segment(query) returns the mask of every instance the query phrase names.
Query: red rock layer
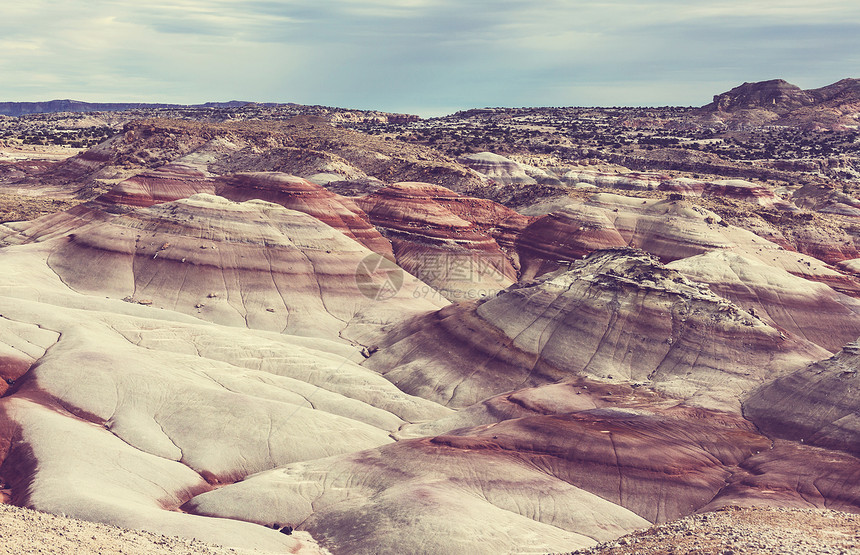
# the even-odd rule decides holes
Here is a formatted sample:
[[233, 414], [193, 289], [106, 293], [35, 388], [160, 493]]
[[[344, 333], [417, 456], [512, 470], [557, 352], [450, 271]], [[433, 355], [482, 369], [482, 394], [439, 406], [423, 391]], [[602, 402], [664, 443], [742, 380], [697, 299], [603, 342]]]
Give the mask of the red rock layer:
[[842, 346], [860, 336], [860, 301], [836, 291], [831, 287], [794, 276], [782, 269], [766, 265], [761, 262], [726, 251], [715, 251], [706, 254], [672, 262], [669, 266], [697, 282], [707, 284], [712, 291], [745, 308], [778, 329], [819, 345], [832, 352], [840, 350]]
[[59, 163], [55, 161], [35, 160], [27, 160], [25, 161], [0, 161], [0, 177], [5, 181], [13, 181], [29, 177], [37, 176], [45, 172]]
[[70, 231], [87, 220], [98, 218], [100, 212], [113, 213], [131, 207], [146, 207], [182, 199], [198, 193], [211, 193], [239, 202], [257, 199], [278, 204], [308, 214], [329, 225], [370, 249], [392, 259], [391, 245], [370, 222], [366, 214], [351, 200], [330, 192], [324, 188], [297, 177], [276, 172], [245, 173], [213, 178], [189, 166], [178, 164], [170, 164], [157, 169], [145, 172], [126, 180], [92, 202], [59, 215], [51, 216], [27, 225], [24, 237], [31, 239]]
[[808, 280], [823, 283], [838, 291], [854, 297], [860, 295], [860, 280], [848, 273], [840, 272], [816, 259], [796, 252], [787, 243], [782, 246], [764, 239], [749, 231], [729, 225], [714, 213], [680, 200], [663, 200], [641, 199], [603, 193], [594, 195], [584, 202], [576, 203], [534, 221], [518, 240], [518, 248], [525, 278], [538, 276], [575, 260], [583, 253], [619, 243], [645, 250], [666, 263], [715, 251], [734, 252]]
[[239, 202], [258, 199], [273, 203], [308, 214], [357, 241], [373, 251], [393, 259], [393, 255], [391, 245], [370, 222], [368, 217], [352, 200], [335, 194], [320, 186], [298, 177], [276, 172], [257, 172], [228, 175], [218, 178], [214, 192], [220, 196]]
[[735, 468], [726, 485], [711, 503], [701, 508], [702, 511], [713, 510], [730, 505], [814, 508], [825, 508], [856, 513], [860, 512], [860, 461], [856, 457], [799, 443], [776, 440], [770, 448], [763, 449]]
[[[196, 497], [183, 508], [200, 514], [261, 522], [299, 522], [333, 549], [358, 550], [391, 545], [391, 525], [406, 508], [418, 524], [432, 518], [435, 525], [445, 526], [447, 534], [429, 534], [417, 524], [416, 535], [400, 542], [420, 541], [426, 550], [443, 551], [475, 525], [478, 506], [484, 516], [500, 508], [530, 518], [519, 523], [524, 527], [547, 521], [567, 532], [578, 532], [597, 539], [631, 523], [621, 507], [651, 522], [660, 523], [697, 512], [732, 504], [767, 504], [773, 506], [836, 507], [854, 512], [860, 510], [859, 463], [851, 457], [795, 444], [779, 443], [775, 446], [739, 415], [695, 408], [632, 387], [580, 380], [573, 384], [558, 384], [502, 396], [488, 401], [483, 423], [428, 437], [411, 439], [359, 453], [274, 470]], [[616, 506], [615, 510], [595, 500], [576, 499], [572, 485]], [[478, 552], [491, 552], [480, 543], [471, 547]], [[357, 526], [364, 532], [357, 538], [350, 532]]]
[[627, 246], [627, 243], [603, 211], [583, 205], [572, 205], [564, 209], [556, 211], [530, 224], [517, 239], [517, 249], [522, 267], [521, 274], [522, 279], [529, 279], [557, 269], [563, 264], [579, 259], [595, 250], [607, 248]]
[[[83, 226], [60, 240], [48, 263], [76, 291], [147, 302], [221, 323], [307, 335], [336, 336], [361, 310], [399, 310], [408, 315], [410, 308], [397, 304], [412, 292], [396, 289], [380, 303], [363, 295], [355, 278], [364, 259], [373, 252], [311, 216], [262, 201], [235, 203], [217, 196], [198, 195], [185, 199], [138, 209], [97, 225]], [[435, 305], [416, 302], [426, 310]], [[401, 273], [397, 274], [404, 285], [407, 277]]]
[[0, 396], [4, 395], [15, 382], [19, 378], [27, 372], [32, 364], [34, 360], [25, 357], [0, 353]]
[[[508, 255], [491, 235], [482, 230], [497, 226], [502, 236], [510, 237], [512, 228], [501, 226], [498, 215], [507, 211], [481, 202], [474, 203], [479, 215], [487, 217], [480, 227], [467, 219], [469, 204], [463, 204], [468, 200], [441, 186], [412, 182], [394, 184], [355, 201], [367, 213], [371, 220], [391, 241], [398, 264], [430, 285], [450, 300], [488, 296], [516, 281], [517, 273]], [[512, 215], [514, 229], [522, 220]]]
[[[745, 311], [638, 251], [598, 251], [566, 272], [554, 274], [543, 281], [513, 289], [485, 302], [452, 306], [405, 324], [388, 336], [365, 365], [380, 372], [406, 392], [458, 407], [467, 406], [499, 392], [585, 375], [601, 379], [640, 382], [705, 406], [737, 410], [743, 393], [775, 375], [791, 371], [827, 354], [823, 348], [781, 333]], [[434, 346], [447, 345], [443, 351]]]
[[772, 206], [777, 205], [789, 208], [789, 204], [777, 197], [771, 188], [743, 180], [733, 179], [710, 181], [702, 181], [691, 179], [672, 179], [661, 182], [658, 189], [662, 191], [675, 192], [687, 195], [707, 197], [714, 197], [727, 198], [750, 202], [763, 206]]
[[98, 200], [106, 204], [114, 204], [137, 207], [144, 207], [185, 198], [197, 193], [214, 193], [214, 185], [213, 180], [195, 168], [180, 164], [170, 164], [154, 170], [144, 172], [120, 183], [109, 192], [101, 196]]
[[536, 465], [554, 477], [629, 509], [651, 522], [660, 523], [690, 514], [710, 502], [731, 474], [733, 468], [755, 453], [770, 448], [770, 442], [739, 421], [737, 427], [730, 427], [720, 422], [712, 423], [704, 411], [695, 418], [675, 419], [645, 410], [599, 409], [566, 414], [527, 417], [504, 421], [492, 426], [459, 431], [430, 439], [432, 444], [469, 452], [509, 453]]

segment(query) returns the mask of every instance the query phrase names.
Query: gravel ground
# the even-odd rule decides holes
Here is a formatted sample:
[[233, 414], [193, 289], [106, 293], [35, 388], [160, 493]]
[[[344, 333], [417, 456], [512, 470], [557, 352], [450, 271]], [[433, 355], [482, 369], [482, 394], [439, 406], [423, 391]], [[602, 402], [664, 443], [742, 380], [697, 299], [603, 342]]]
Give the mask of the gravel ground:
[[604, 543], [592, 548], [572, 552], [578, 555], [649, 555], [702, 553], [722, 555], [797, 554], [827, 555], [860, 554], [860, 515], [816, 509], [750, 508], [729, 507], [718, 511], [692, 516], [624, 536], [614, 541]]
[[0, 505], [0, 555], [43, 554], [61, 554], [65, 555], [84, 554], [112, 554], [135, 555], [145, 554], [210, 555], [261, 555], [268, 552], [237, 549], [203, 543], [197, 540], [124, 529], [111, 526], [72, 519], [8, 505]]

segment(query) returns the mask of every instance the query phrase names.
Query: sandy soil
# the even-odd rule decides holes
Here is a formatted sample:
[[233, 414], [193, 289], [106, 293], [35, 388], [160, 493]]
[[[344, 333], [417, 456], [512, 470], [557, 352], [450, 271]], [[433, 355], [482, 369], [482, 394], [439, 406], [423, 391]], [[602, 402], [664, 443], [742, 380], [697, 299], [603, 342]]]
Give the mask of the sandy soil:
[[9, 161], [13, 162], [31, 160], [38, 160], [59, 161], [78, 154], [86, 149], [55, 145], [6, 145], [0, 141], [0, 161]]
[[85, 553], [136, 555], [147, 554], [218, 555], [262, 555], [267, 552], [231, 548], [207, 544], [196, 540], [156, 534], [148, 532], [122, 529], [117, 527], [72, 519], [8, 505], [0, 505], [0, 555], [41, 554], [68, 554]]
[[0, 223], [30, 220], [46, 215], [66, 210], [85, 201], [76, 199], [63, 199], [47, 197], [40, 197], [0, 192]]
[[731, 507], [719, 511], [695, 515], [628, 535], [592, 548], [575, 551], [575, 555], [663, 555], [696, 553], [729, 555], [802, 554], [843, 555], [860, 553], [860, 515], [817, 509], [749, 508]]

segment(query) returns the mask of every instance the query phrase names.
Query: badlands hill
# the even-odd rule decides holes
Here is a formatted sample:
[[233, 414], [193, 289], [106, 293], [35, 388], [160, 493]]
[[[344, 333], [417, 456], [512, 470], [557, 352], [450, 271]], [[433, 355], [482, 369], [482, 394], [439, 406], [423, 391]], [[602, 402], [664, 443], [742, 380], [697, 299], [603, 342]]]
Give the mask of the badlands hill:
[[424, 145], [339, 128], [319, 117], [283, 121], [210, 124], [162, 119], [133, 122], [99, 146], [59, 161], [6, 161], [0, 184], [7, 195], [72, 202], [36, 219], [0, 223], [0, 489], [6, 503], [100, 523], [248, 549], [300, 553], [565, 553], [693, 515], [736, 506], [860, 512], [860, 462], [857, 458], [854, 379], [860, 330], [856, 199], [850, 186], [804, 176], [804, 185], [675, 171], [635, 171], [597, 160], [532, 156], [528, 163], [490, 152], [454, 157]]

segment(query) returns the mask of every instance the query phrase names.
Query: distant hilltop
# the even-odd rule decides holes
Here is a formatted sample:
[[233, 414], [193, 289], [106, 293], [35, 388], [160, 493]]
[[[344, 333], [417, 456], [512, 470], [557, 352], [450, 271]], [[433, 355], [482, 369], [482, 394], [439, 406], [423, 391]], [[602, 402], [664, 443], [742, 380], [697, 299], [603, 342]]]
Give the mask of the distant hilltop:
[[860, 124], [860, 79], [846, 78], [825, 87], [805, 90], [782, 79], [777, 79], [751, 83], [744, 83], [726, 92], [714, 96], [713, 102], [697, 110], [700, 116], [734, 127], [770, 125], [799, 127], [807, 129], [856, 129]]
[[66, 112], [108, 112], [145, 109], [170, 109], [193, 108], [236, 108], [255, 103], [245, 101], [211, 102], [194, 105], [147, 103], [92, 103], [66, 99], [64, 100], [54, 100], [42, 102], [0, 102], [0, 115], [15, 117], [32, 114]]
[[775, 79], [752, 83], [745, 83], [726, 92], [714, 96], [714, 101], [702, 108], [718, 111], [730, 112], [742, 109], [765, 109], [779, 113], [788, 112], [799, 108], [823, 104], [839, 104], [860, 101], [860, 79], [845, 79], [821, 88], [805, 90], [782, 79]]

